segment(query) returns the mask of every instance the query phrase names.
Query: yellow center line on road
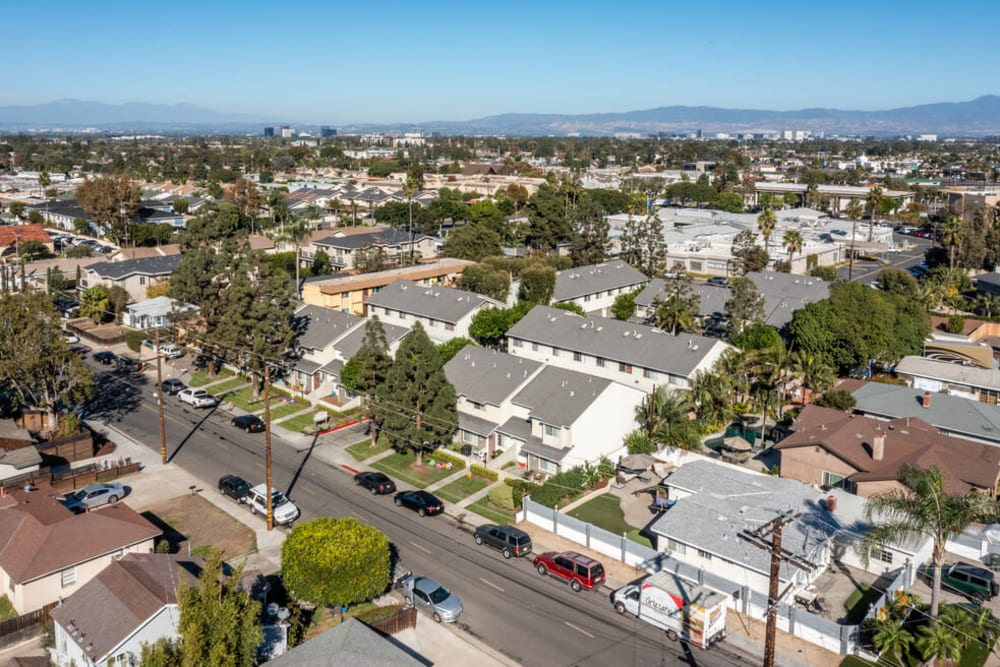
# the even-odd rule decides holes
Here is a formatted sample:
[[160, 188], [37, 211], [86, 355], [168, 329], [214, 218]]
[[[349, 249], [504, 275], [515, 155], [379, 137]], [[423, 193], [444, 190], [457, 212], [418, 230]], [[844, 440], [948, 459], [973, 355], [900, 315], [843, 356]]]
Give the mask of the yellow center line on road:
[[411, 541], [410, 544], [415, 547], [423, 551], [428, 554], [429, 554], [433, 553], [428, 549], [424, 547], [423, 546]]
[[489, 581], [484, 578], [480, 577], [479, 580], [485, 584], [493, 588], [502, 593], [504, 592], [504, 589], [497, 585]]
[[590, 638], [594, 638], [595, 636], [587, 631], [572, 623], [568, 621], [564, 621], [565, 625], [573, 629]]

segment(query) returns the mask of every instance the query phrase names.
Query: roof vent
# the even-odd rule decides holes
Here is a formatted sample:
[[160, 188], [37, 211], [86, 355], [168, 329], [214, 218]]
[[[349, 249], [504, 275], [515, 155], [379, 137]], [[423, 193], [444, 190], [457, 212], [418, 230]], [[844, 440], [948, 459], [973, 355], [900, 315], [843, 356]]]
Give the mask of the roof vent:
[[597, 326], [595, 330], [598, 332], [602, 331], [603, 327], [601, 326]]
[[622, 333], [624, 337], [628, 337], [631, 335], [631, 331], [626, 331]]

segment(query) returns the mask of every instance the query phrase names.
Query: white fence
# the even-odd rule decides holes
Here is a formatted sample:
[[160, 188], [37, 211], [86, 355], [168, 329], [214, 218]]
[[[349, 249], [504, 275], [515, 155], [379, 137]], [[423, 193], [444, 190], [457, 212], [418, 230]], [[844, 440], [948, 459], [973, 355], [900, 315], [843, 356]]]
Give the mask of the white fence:
[[[663, 570], [726, 594], [729, 607], [758, 620], [765, 620], [768, 595], [678, 560], [666, 554], [629, 540], [625, 535], [617, 535], [524, 498], [521, 518], [583, 546], [650, 573]], [[779, 603], [777, 620], [779, 629], [836, 653], [846, 655], [858, 651], [859, 626], [848, 626], [784, 603]], [[888, 588], [890, 593], [905, 586], [910, 574], [905, 568]], [[868, 615], [874, 614], [885, 602], [884, 596]]]

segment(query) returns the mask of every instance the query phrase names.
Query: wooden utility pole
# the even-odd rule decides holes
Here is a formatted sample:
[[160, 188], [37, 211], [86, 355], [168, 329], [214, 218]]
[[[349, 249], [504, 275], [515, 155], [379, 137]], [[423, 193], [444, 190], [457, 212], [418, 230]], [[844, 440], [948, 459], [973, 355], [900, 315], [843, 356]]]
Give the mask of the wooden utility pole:
[[155, 346], [157, 370], [157, 398], [160, 434], [160, 443], [161, 463], [167, 464], [167, 454], [165, 434], [164, 402], [163, 395], [162, 366], [161, 362], [162, 356], [160, 353], [160, 334], [158, 328], [155, 335]]
[[267, 530], [271, 531], [273, 527], [272, 467], [271, 452], [271, 424], [269, 403], [270, 393], [270, 378], [269, 367], [265, 360], [264, 381], [264, 392], [265, 450], [266, 482], [267, 506]]
[[778, 603], [791, 586], [791, 583], [784, 591], [779, 593], [781, 563], [787, 562], [794, 566], [806, 571], [816, 569], [814, 564], [789, 552], [782, 547], [782, 531], [783, 527], [799, 518], [802, 514], [788, 511], [755, 529], [745, 529], [738, 534], [739, 538], [770, 553], [769, 592], [766, 620], [764, 662], [764, 667], [774, 667], [775, 646]]

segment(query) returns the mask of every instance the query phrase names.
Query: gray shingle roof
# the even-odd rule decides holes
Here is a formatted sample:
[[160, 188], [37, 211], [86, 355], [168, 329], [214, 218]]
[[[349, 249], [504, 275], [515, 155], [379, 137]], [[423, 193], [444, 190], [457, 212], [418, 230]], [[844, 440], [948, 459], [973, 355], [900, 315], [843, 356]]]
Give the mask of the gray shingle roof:
[[527, 441], [531, 435], [531, 426], [529, 421], [521, 417], [513, 416], [497, 428], [497, 431], [515, 438], [522, 441]]
[[562, 448], [550, 446], [545, 444], [537, 437], [529, 437], [525, 442], [521, 449], [521, 453], [526, 454], [532, 454], [553, 462], [559, 463], [569, 452], [571, 448]]
[[495, 422], [464, 413], [460, 412], [458, 416], [458, 424], [460, 429], [472, 433], [474, 433], [483, 437], [487, 437], [496, 430], [498, 426]]
[[397, 280], [375, 294], [370, 295], [365, 303], [369, 306], [376, 306], [421, 317], [429, 318], [439, 321], [454, 324], [467, 315], [483, 305], [502, 308], [502, 304], [486, 296], [453, 288], [424, 286], [412, 281], [404, 280]]
[[349, 618], [342, 623], [312, 639], [293, 648], [283, 655], [267, 662], [268, 667], [338, 667], [344, 665], [364, 665], [368, 667], [423, 667], [426, 663], [395, 643], [356, 619]]
[[[335, 345], [336, 350], [342, 355], [344, 359], [349, 359], [354, 356], [363, 344], [364, 338], [365, 327], [361, 326], [352, 330], [342, 338], [337, 341]], [[383, 322], [382, 326], [386, 336], [387, 343], [390, 347], [395, 343], [399, 341], [409, 333], [411, 329]]]
[[347, 312], [335, 310], [314, 305], [303, 305], [295, 311], [293, 318], [296, 328], [301, 327], [301, 333], [298, 339], [298, 346], [303, 349], [316, 350], [323, 349], [358, 326], [363, 329], [364, 318]]
[[160, 277], [169, 275], [180, 263], [182, 256], [174, 255], [140, 258], [118, 262], [102, 262], [88, 266], [86, 270], [96, 272], [102, 279], [119, 280], [135, 275], [142, 275]]
[[553, 426], [571, 426], [612, 382], [611, 380], [547, 365], [512, 399], [514, 404], [528, 408], [532, 418]]
[[471, 345], [467, 345], [445, 365], [444, 370], [449, 381], [455, 388], [457, 394], [475, 402], [498, 406], [529, 379], [542, 366], [541, 362], [533, 361], [493, 350], [489, 350]]
[[636, 287], [648, 281], [646, 276], [623, 261], [617, 260], [611, 262], [573, 268], [557, 272], [553, 297], [553, 301], [558, 302], [567, 301], [587, 295], [625, 287]]
[[670, 335], [650, 326], [597, 317], [582, 317], [573, 313], [543, 306], [537, 306], [508, 331], [508, 339], [514, 338], [559, 348], [683, 377], [689, 377], [710, 352], [718, 346], [729, 347], [720, 340], [693, 334]]
[[[390, 228], [380, 230], [368, 233], [346, 235], [341, 237], [331, 236], [313, 242], [317, 246], [350, 250], [366, 247], [370, 245], [385, 246], [408, 245], [411, 239], [410, 233]], [[413, 241], [417, 243], [425, 239], [434, 237], [423, 234], [414, 234]]]

